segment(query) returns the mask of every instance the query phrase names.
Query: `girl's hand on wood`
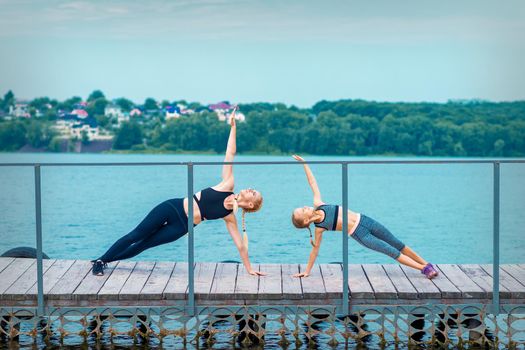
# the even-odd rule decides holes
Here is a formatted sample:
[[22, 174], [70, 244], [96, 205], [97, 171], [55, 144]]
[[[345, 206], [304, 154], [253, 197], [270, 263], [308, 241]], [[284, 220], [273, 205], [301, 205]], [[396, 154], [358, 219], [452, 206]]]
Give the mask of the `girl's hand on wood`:
[[304, 277], [308, 277], [309, 275], [308, 273], [304, 272], [300, 273], [298, 273], [293, 275], [293, 277], [298, 277], [296, 278]]
[[301, 157], [298, 155], [293, 155], [292, 157], [296, 160], [300, 162], [304, 162], [305, 160]]

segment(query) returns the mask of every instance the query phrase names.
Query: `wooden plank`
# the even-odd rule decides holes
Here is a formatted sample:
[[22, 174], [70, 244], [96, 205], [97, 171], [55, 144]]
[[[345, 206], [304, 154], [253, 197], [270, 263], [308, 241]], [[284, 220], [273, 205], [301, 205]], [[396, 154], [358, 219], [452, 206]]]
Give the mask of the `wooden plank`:
[[188, 292], [188, 263], [184, 262], [177, 262], [169, 279], [165, 289], [164, 288], [163, 295], [164, 299], [175, 300], [180, 300], [185, 299]]
[[517, 265], [509, 264], [508, 264], [501, 265], [501, 269], [502, 268], [521, 284], [525, 286], [525, 270], [518, 267], [520, 266]]
[[303, 299], [302, 288], [302, 282], [300, 278], [293, 277], [293, 274], [299, 273], [299, 266], [296, 264], [281, 264], [282, 287], [283, 299]]
[[0, 272], [1, 272], [15, 260], [15, 258], [9, 257], [0, 257]]
[[[427, 278], [424, 274], [417, 270], [403, 265], [399, 265], [416, 290], [418, 294], [418, 298], [429, 299], [437, 298], [441, 298], [442, 296], [440, 291], [432, 281]], [[439, 276], [435, 278], [442, 278]]]
[[[243, 266], [238, 266], [237, 277], [235, 288], [235, 297], [238, 301], [240, 299], [253, 300], [257, 299], [258, 292], [259, 286], [259, 277], [257, 276], [250, 275]], [[260, 266], [257, 264], [252, 264], [252, 268], [256, 271], [259, 271]]]
[[[482, 269], [480, 265], [474, 264], [463, 264], [458, 266], [478, 285], [487, 292], [487, 297], [492, 298], [493, 283], [491, 275], [487, 274], [485, 270]], [[505, 298], [510, 298], [510, 291], [506, 288], [500, 285], [500, 297]]]
[[[163, 294], [166, 287], [175, 267], [175, 262], [142, 262], [140, 269], [137, 274], [133, 273], [128, 282], [135, 283], [138, 288], [139, 284], [142, 288], [139, 294], [139, 299], [144, 300], [159, 300], [163, 298]], [[130, 281], [132, 276], [135, 280]], [[147, 279], [143, 282], [143, 278]], [[132, 289], [133, 293], [136, 289]], [[120, 297], [123, 297], [122, 292]], [[131, 294], [128, 291], [127, 294]]]
[[[515, 299], [525, 298], [525, 287], [521, 284], [509, 274], [500, 266], [499, 272], [500, 284], [500, 289], [503, 287], [510, 291], [511, 298], [517, 298]], [[480, 266], [491, 276], [492, 276], [493, 265], [485, 264]]]
[[525, 270], [525, 264], [514, 264], [520, 268]]
[[235, 287], [238, 265], [240, 264], [234, 263], [218, 263], [214, 277], [210, 294], [210, 299], [219, 300], [232, 300], [234, 296], [235, 292]]
[[375, 297], [374, 291], [364, 271], [362, 266], [358, 264], [349, 264], [348, 267], [349, 279], [348, 281], [350, 293], [349, 297], [352, 299], [374, 299]]
[[[60, 279], [69, 269], [73, 264], [76, 260], [56, 260], [54, 264], [44, 273], [43, 280], [43, 290], [44, 294], [50, 293], [50, 291]], [[37, 293], [37, 283], [34, 283], [33, 285], [27, 292], [28, 295], [33, 295], [36, 299]]]
[[342, 289], [343, 281], [342, 268], [341, 264], [319, 264], [323, 278], [327, 298], [341, 298], [343, 293]]
[[98, 293], [105, 283], [109, 278], [118, 264], [114, 262], [108, 264], [107, 268], [104, 269], [104, 276], [96, 276], [91, 273], [91, 271], [87, 274], [85, 276], [76, 289], [72, 294], [72, 298], [76, 300], [97, 300]]
[[277, 264], [260, 264], [260, 271], [266, 272], [268, 275], [259, 277], [259, 286], [257, 299], [261, 300], [273, 300], [282, 298], [282, 278], [281, 265]]
[[34, 264], [36, 264], [36, 259], [17, 258], [0, 273], [0, 281], [3, 281], [0, 285], [0, 295], [2, 294], [14, 283], [23, 275], [28, 268]]
[[371, 284], [374, 291], [375, 297], [378, 299], [397, 299], [397, 292], [394, 286], [388, 277], [385, 271], [380, 264], [363, 264], [363, 269], [367, 277]]
[[[323, 277], [319, 265], [315, 264], [312, 268], [308, 277], [301, 278], [301, 280], [303, 291], [303, 299], [317, 299], [326, 297], [326, 290], [324, 284]], [[300, 272], [305, 272], [307, 264], [302, 264], [298, 267], [300, 268]]]
[[61, 300], [68, 300], [72, 298], [72, 294], [82, 281], [88, 273], [91, 274], [91, 269], [92, 265], [90, 261], [80, 260], [76, 260], [66, 273], [59, 279], [55, 285], [49, 292], [46, 296], [48, 299]]
[[386, 264], [382, 266], [395, 288], [400, 299], [418, 299], [418, 293], [409, 280], [399, 265], [395, 264]]
[[[118, 300], [139, 300], [141, 292], [149, 277], [152, 271], [155, 266], [155, 262], [145, 261], [137, 262], [130, 275], [125, 282], [118, 294]], [[162, 294], [161, 290], [159, 297], [160, 298]]]
[[196, 263], [195, 270], [195, 298], [206, 299], [209, 297], [217, 265], [217, 263], [205, 262]]
[[487, 293], [466, 275], [457, 265], [453, 264], [439, 264], [438, 266], [440, 271], [456, 286], [461, 293], [462, 298], [488, 298]]
[[439, 289], [442, 298], [447, 299], [452, 299], [461, 298], [462, 296], [461, 292], [448, 278], [438, 267], [440, 266], [434, 265], [439, 274], [438, 276], [432, 279], [432, 283]]
[[98, 293], [98, 300], [118, 300], [120, 292], [129, 277], [132, 273], [137, 263], [133, 261], [119, 261], [113, 272], [101, 288]]
[[[35, 262], [6, 290], [3, 295], [3, 299], [18, 300], [22, 300], [26, 298], [26, 294], [37, 281], [37, 264], [35, 259]], [[53, 265], [56, 260], [45, 259], [42, 261], [43, 267], [43, 272], [45, 273], [49, 267]]]

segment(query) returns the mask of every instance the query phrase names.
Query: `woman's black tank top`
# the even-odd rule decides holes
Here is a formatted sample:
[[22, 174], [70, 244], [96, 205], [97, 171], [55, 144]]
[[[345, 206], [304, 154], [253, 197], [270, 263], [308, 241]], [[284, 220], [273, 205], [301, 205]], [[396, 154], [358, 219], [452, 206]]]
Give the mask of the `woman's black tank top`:
[[224, 192], [215, 190], [210, 187], [207, 188], [202, 190], [201, 193], [200, 200], [194, 195], [193, 197], [197, 203], [201, 214], [201, 220], [212, 220], [222, 218], [233, 212], [225, 208], [223, 203], [225, 199], [234, 192]]

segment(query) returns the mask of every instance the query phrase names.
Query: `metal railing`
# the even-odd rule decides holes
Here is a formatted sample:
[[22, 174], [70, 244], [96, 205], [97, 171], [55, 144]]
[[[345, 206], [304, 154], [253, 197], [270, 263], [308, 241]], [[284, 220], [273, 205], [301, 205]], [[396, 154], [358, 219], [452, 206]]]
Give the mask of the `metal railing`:
[[[187, 188], [188, 198], [193, 198], [194, 191], [193, 186], [194, 175], [193, 171], [195, 166], [218, 165], [298, 165], [305, 164], [297, 161], [247, 161], [243, 162], [110, 162], [88, 163], [0, 163], [0, 166], [19, 167], [34, 167], [35, 191], [36, 235], [37, 257], [37, 312], [40, 316], [45, 314], [45, 309], [43, 289], [42, 217], [41, 204], [41, 167], [54, 167], [113, 166], [186, 166], [188, 179]], [[362, 160], [340, 161], [307, 161], [306, 164], [324, 164], [341, 165], [342, 173], [342, 182], [343, 232], [348, 232], [348, 164], [493, 164], [493, 273], [492, 314], [500, 314], [499, 285], [499, 272], [500, 258], [499, 253], [500, 225], [500, 164], [520, 163], [525, 165], [525, 160], [471, 160]], [[187, 313], [194, 316], [195, 310], [194, 275], [194, 245], [193, 206], [188, 205], [188, 290]], [[342, 298], [339, 310], [341, 314], [348, 314], [349, 310], [348, 261], [348, 234], [342, 234], [343, 275]]]

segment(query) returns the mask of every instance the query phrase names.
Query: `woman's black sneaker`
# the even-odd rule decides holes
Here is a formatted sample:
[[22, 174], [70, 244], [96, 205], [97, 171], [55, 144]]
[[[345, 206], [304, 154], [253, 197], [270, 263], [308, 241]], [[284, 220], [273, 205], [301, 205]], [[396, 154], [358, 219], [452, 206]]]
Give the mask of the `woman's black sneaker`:
[[108, 265], [101, 260], [97, 260], [93, 262], [92, 271], [93, 275], [99, 276], [103, 276], [104, 274], [104, 268]]

